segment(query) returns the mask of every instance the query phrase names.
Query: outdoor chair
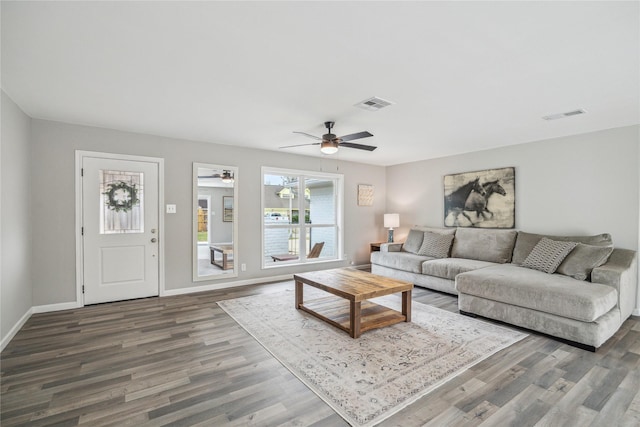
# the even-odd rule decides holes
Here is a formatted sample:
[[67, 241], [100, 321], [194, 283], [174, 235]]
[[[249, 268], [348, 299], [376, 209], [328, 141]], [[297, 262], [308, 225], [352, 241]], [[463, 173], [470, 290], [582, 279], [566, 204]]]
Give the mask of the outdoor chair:
[[[309, 253], [307, 257], [308, 259], [313, 258], [318, 258], [323, 248], [324, 242], [320, 242], [315, 244]], [[298, 259], [298, 255], [294, 254], [284, 254], [280, 255], [271, 255], [274, 262], [279, 261], [288, 261]]]

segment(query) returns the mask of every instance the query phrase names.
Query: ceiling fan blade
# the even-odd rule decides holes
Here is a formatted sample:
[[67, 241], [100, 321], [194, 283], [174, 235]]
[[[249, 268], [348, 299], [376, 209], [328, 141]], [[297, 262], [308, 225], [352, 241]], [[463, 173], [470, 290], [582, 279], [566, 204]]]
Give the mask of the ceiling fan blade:
[[374, 146], [361, 144], [346, 142], [341, 142], [340, 144], [339, 142], [339, 147], [343, 147], [352, 148], [370, 151], [373, 151], [378, 147]]
[[347, 135], [338, 138], [341, 140], [344, 141], [350, 141], [354, 140], [373, 136], [374, 135], [367, 131], [362, 131], [364, 132], [360, 132]]
[[[316, 136], [303, 132], [297, 131], [293, 131], [293, 133], [299, 134], [318, 140], [322, 141], [322, 138]], [[279, 148], [284, 148], [282, 147], [281, 147]]]
[[198, 176], [198, 178], [218, 178], [222, 176], [219, 174], [212, 174], [214, 175]]
[[304, 146], [319, 145], [322, 143], [308, 143], [306, 144], [298, 144], [294, 145], [284, 146], [279, 147], [280, 149], [284, 148], [288, 148]]

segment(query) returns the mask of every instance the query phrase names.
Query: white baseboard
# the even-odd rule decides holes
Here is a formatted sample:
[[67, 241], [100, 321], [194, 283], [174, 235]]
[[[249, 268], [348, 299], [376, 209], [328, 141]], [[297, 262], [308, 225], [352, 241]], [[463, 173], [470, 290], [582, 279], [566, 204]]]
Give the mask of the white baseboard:
[[33, 307], [28, 309], [25, 313], [7, 334], [0, 342], [0, 351], [4, 350], [6, 346], [13, 338], [22, 327], [27, 321], [33, 313]]
[[640, 307], [633, 309], [632, 315], [636, 316], [640, 316]]
[[286, 274], [277, 276], [263, 277], [244, 280], [210, 284], [207, 285], [176, 289], [164, 290], [160, 296], [172, 296], [200, 292], [222, 289], [243, 286], [279, 281], [289, 280], [293, 280], [293, 274]]
[[68, 302], [66, 303], [60, 303], [44, 305], [36, 306], [32, 307], [32, 313], [41, 313], [65, 310], [79, 308], [83, 306], [76, 302]]

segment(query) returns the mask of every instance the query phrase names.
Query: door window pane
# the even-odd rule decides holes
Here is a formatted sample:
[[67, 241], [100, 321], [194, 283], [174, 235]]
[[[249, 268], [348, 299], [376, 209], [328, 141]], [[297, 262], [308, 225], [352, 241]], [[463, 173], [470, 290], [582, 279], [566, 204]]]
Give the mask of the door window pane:
[[143, 202], [144, 198], [143, 177], [143, 172], [135, 172], [104, 170], [99, 170], [100, 194], [100, 234], [144, 233]]

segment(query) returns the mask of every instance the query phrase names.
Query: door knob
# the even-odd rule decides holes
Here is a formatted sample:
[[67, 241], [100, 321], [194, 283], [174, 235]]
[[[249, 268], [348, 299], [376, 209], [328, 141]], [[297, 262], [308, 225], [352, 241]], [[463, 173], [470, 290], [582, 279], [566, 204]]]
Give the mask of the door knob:
[[151, 241], [153, 243], [157, 242], [157, 239], [156, 238], [152, 238]]

